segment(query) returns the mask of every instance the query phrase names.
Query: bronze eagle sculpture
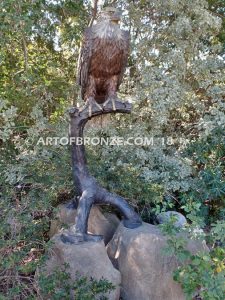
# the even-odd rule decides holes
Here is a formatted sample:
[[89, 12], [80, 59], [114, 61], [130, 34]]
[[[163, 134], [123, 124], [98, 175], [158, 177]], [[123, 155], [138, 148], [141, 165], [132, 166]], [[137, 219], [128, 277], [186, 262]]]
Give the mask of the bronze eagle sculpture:
[[92, 111], [92, 107], [96, 106], [102, 110], [107, 103], [112, 102], [112, 107], [115, 111], [115, 101], [117, 98], [117, 93], [123, 77], [127, 63], [129, 51], [130, 37], [129, 32], [120, 29], [119, 22], [121, 18], [121, 13], [116, 8], [108, 7], [102, 10], [96, 24], [86, 29], [84, 35], [78, 65], [78, 83], [81, 87], [81, 95], [83, 100], [85, 101], [89, 108], [89, 114], [91, 117]]

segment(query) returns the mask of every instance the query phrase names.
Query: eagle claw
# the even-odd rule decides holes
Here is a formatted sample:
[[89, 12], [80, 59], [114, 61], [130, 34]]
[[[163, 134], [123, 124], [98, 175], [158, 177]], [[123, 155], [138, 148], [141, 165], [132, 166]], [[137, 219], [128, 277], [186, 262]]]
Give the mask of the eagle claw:
[[93, 97], [91, 97], [87, 99], [87, 104], [89, 113], [89, 117], [93, 116], [92, 115], [92, 110], [94, 107], [95, 106], [102, 111], [103, 111], [103, 109], [101, 105], [97, 103]]
[[105, 103], [104, 102], [103, 107], [106, 107], [108, 103], [110, 103], [111, 101], [112, 105], [113, 111], [116, 111], [116, 105], [115, 101], [117, 100], [117, 97], [109, 97]]

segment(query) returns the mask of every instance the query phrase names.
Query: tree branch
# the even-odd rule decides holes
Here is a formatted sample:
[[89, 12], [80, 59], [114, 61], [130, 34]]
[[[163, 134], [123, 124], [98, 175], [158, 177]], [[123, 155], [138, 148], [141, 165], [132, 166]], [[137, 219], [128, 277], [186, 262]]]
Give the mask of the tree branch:
[[26, 42], [24, 35], [22, 35], [22, 45], [23, 49], [24, 61], [24, 71], [27, 71], [28, 69], [28, 54]]
[[115, 110], [113, 110], [111, 103], [107, 103], [107, 105], [106, 106], [102, 106], [102, 110], [100, 110], [97, 106], [92, 109], [92, 114], [93, 115], [89, 116], [89, 110], [87, 105], [79, 109], [78, 109], [74, 107], [69, 110], [70, 115], [75, 115], [81, 119], [79, 120], [89, 120], [96, 116], [97, 116], [110, 113], [130, 113], [132, 108], [132, 104], [129, 102], [123, 102], [119, 100], [116, 100], [115, 103]]
[[92, 17], [89, 23], [88, 27], [92, 27], [92, 26], [97, 14], [98, 2], [98, 0], [93, 0], [92, 16]]
[[76, 142], [77, 139], [83, 141], [83, 133], [86, 122], [96, 116], [109, 113], [131, 113], [131, 104], [127, 102], [122, 102], [119, 100], [115, 100], [115, 109], [112, 108], [112, 103], [107, 103], [106, 107], [102, 106], [102, 111], [100, 108], [96, 107], [92, 109], [92, 115], [89, 117], [89, 110], [87, 105], [80, 109], [74, 107], [69, 110], [71, 119], [70, 126], [70, 138], [74, 138], [74, 142], [71, 144], [72, 150], [72, 166], [74, 181], [79, 198], [79, 202], [78, 206], [75, 226], [72, 227], [72, 231], [62, 233], [61, 240], [65, 243], [74, 243], [76, 244], [87, 241], [98, 241], [103, 237], [88, 234], [87, 231], [88, 219], [92, 204], [102, 204], [104, 205], [109, 204], [115, 206], [121, 213], [123, 217], [123, 222], [124, 226], [132, 229], [141, 226], [142, 222], [140, 216], [135, 211], [127, 202], [126, 200], [118, 195], [111, 193], [99, 185], [94, 177], [89, 173], [85, 153], [85, 147], [84, 143]]

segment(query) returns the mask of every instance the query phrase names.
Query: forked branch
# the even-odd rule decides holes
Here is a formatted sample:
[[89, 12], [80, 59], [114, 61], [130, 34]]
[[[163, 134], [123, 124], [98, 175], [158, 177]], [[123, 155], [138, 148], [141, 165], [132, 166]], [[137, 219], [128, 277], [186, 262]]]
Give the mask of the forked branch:
[[79, 195], [79, 201], [75, 225], [71, 231], [66, 233], [64, 232], [61, 236], [63, 242], [74, 243], [78, 243], [88, 241], [98, 241], [103, 238], [101, 236], [91, 235], [87, 233], [87, 228], [89, 213], [93, 204], [113, 205], [118, 209], [123, 217], [124, 226], [128, 228], [134, 228], [139, 227], [142, 223], [141, 218], [127, 202], [126, 200], [118, 195], [111, 193], [99, 185], [94, 177], [89, 173], [86, 160], [84, 144], [76, 142], [78, 138], [83, 141], [83, 132], [86, 122], [96, 116], [111, 113], [130, 113], [132, 107], [130, 103], [116, 100], [114, 109], [110, 103], [101, 109], [97, 107], [94, 108], [90, 117], [89, 110], [87, 105], [80, 109], [76, 108], [73, 108], [69, 111], [71, 119], [70, 128], [70, 138], [73, 138], [74, 143], [72, 145], [72, 163], [73, 175], [76, 188]]

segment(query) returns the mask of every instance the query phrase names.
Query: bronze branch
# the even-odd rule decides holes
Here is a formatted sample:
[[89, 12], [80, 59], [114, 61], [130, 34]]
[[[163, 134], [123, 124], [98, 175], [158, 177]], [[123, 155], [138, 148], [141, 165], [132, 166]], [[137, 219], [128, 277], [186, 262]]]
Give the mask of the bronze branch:
[[[98, 184], [96, 180], [89, 172], [87, 165], [84, 145], [75, 142], [71, 144], [72, 150], [72, 166], [74, 182], [79, 195], [79, 201], [77, 210], [77, 214], [74, 226], [71, 232], [61, 234], [61, 238], [64, 242], [77, 243], [88, 241], [97, 241], [102, 239], [102, 236], [87, 234], [88, 219], [91, 208], [93, 204], [108, 204], [112, 205], [118, 209], [123, 217], [123, 223], [126, 228], [134, 228], [139, 227], [142, 223], [141, 218], [127, 202], [125, 199], [116, 194], [109, 192]], [[79, 138], [83, 139], [83, 131], [86, 124], [92, 118], [103, 114], [114, 113], [130, 113], [132, 107], [131, 103], [115, 100], [115, 108], [112, 107], [111, 103], [109, 103], [100, 110], [98, 107], [94, 107], [91, 117], [89, 114], [88, 104], [80, 109], [74, 107], [70, 109], [69, 113], [71, 118], [70, 125], [70, 137], [75, 141]]]

